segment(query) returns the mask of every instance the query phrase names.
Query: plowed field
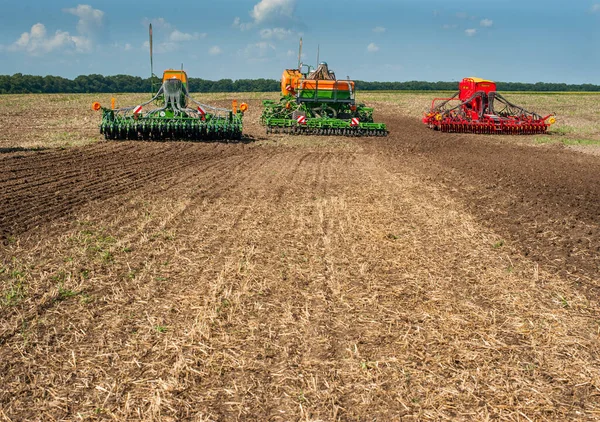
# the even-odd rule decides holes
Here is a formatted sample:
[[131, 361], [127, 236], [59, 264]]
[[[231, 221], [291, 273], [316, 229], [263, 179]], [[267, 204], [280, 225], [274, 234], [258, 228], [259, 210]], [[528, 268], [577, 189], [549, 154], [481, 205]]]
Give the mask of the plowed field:
[[357, 420], [600, 420], [600, 157], [552, 144], [533, 144], [525, 138], [436, 133], [385, 99], [376, 103], [377, 117], [388, 124], [389, 138], [340, 138], [267, 136], [259, 125], [260, 103], [254, 99], [245, 121], [245, 143], [107, 142], [95, 134], [97, 119], [83, 110], [65, 125], [69, 138], [90, 139], [67, 148], [38, 145], [41, 128], [13, 115], [0, 140], [0, 420]]

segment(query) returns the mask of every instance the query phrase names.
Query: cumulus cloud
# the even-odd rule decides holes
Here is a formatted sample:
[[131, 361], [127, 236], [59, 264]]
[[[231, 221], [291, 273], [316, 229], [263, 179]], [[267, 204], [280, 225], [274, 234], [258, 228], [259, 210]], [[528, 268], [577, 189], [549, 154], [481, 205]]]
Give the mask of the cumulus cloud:
[[386, 32], [386, 28], [381, 26], [376, 26], [378, 27], [373, 28], [373, 32], [378, 33], [382, 33]]
[[252, 22], [242, 22], [241, 18], [237, 17], [234, 20], [232, 26], [243, 31], [270, 23], [275, 23], [282, 27], [288, 28], [294, 26], [297, 22], [294, 16], [296, 5], [296, 0], [260, 0], [249, 13]]
[[491, 27], [493, 25], [493, 21], [489, 19], [482, 19], [480, 22], [480, 26], [483, 27]]
[[370, 43], [367, 47], [367, 51], [370, 53], [373, 53], [379, 51], [379, 47], [374, 43]]
[[278, 18], [292, 18], [294, 12], [296, 0], [262, 0], [257, 4], [256, 4], [250, 14], [256, 24], [261, 24], [261, 23], [274, 20]]
[[19, 39], [5, 49], [8, 51], [13, 52], [23, 51], [31, 55], [37, 56], [56, 51], [77, 52], [89, 52], [92, 48], [92, 42], [87, 38], [80, 36], [71, 36], [69, 32], [58, 30], [53, 35], [48, 35], [45, 25], [41, 23], [36, 23], [31, 28], [29, 32], [22, 33]]
[[96, 34], [104, 27], [104, 12], [98, 9], [94, 9], [91, 5], [80, 4], [75, 8], [69, 8], [63, 9], [63, 12], [71, 14], [78, 17], [77, 30], [79, 34], [89, 36]]
[[206, 37], [208, 35], [205, 33], [200, 33], [196, 32], [192, 33], [184, 33], [176, 29], [169, 34], [169, 41], [174, 42], [180, 42], [193, 41], [201, 39]]
[[12, 44], [2, 49], [11, 52], [24, 52], [33, 56], [37, 56], [53, 52], [76, 53], [83, 53], [92, 51], [94, 46], [94, 40], [103, 28], [104, 24], [104, 12], [98, 9], [95, 9], [88, 5], [81, 4], [74, 8], [63, 9], [64, 13], [70, 14], [79, 18], [76, 27], [77, 35], [73, 35], [67, 31], [59, 29], [53, 33], [49, 34], [44, 24], [39, 22], [33, 25], [28, 32], [23, 32], [19, 38]]
[[458, 25], [454, 24], [445, 24], [441, 27], [445, 30], [457, 29], [458, 27]]
[[222, 53], [222, 49], [218, 46], [214, 46], [209, 49], [209, 54], [214, 56], [218, 55]]
[[477, 29], [466, 29], [465, 32], [466, 35], [470, 37], [475, 36], [477, 32]]
[[597, 4], [593, 4], [591, 8], [591, 12], [594, 13], [600, 12], [600, 3], [595, 3]]
[[245, 23], [240, 21], [242, 20], [238, 17], [235, 17], [233, 23], [232, 22], [232, 27], [239, 29], [242, 31], [245, 31], [250, 29], [254, 26], [254, 22], [249, 22]]

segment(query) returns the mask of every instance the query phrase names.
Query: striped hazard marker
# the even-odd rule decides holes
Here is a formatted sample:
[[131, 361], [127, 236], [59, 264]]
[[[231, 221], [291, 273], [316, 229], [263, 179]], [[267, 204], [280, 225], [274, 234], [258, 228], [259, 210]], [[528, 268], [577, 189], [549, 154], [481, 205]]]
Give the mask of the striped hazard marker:
[[133, 113], [136, 114], [136, 115], [142, 111], [142, 107], [143, 106], [139, 105], [138, 106], [134, 108]]
[[298, 124], [305, 125], [306, 123], [306, 117], [304, 116], [298, 116], [297, 119]]
[[359, 126], [360, 122], [361, 121], [357, 118], [352, 118], [351, 121], [351, 126], [353, 127], [355, 127]]
[[197, 109], [200, 114], [202, 120], [205, 120], [206, 111], [202, 106], [198, 105]]

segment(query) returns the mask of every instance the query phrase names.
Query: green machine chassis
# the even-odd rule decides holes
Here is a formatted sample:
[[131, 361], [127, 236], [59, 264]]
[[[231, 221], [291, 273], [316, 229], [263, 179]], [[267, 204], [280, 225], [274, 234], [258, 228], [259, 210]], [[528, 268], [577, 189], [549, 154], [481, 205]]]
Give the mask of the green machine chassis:
[[[282, 133], [293, 134], [357, 136], [387, 136], [388, 132], [385, 123], [373, 123], [373, 109], [362, 104], [355, 105], [354, 93], [351, 89], [347, 91], [335, 90], [319, 90], [317, 80], [315, 89], [300, 89], [296, 95], [282, 96], [279, 101], [267, 100], [263, 101], [263, 112], [261, 116], [261, 122], [267, 129], [267, 133]], [[342, 83], [351, 81], [336, 81]]]
[[[190, 97], [186, 84], [177, 79], [164, 81], [158, 92], [152, 99], [138, 106], [128, 107], [118, 109], [102, 108], [102, 120], [100, 126], [100, 131], [106, 139], [117, 140], [185, 140], [192, 141], [231, 140], [235, 141], [241, 139], [243, 113], [236, 110], [218, 108], [199, 103]], [[156, 104], [154, 108], [141, 111], [152, 103]]]

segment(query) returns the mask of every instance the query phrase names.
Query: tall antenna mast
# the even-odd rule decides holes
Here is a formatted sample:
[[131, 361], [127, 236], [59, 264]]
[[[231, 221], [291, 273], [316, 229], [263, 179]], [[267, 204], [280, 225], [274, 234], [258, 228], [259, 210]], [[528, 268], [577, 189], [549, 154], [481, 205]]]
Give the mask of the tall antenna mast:
[[319, 64], [320, 49], [320, 45], [318, 45], [317, 55], [317, 59], [316, 66], [320, 65]]
[[154, 82], [153, 77], [154, 79], [153, 64], [153, 44], [152, 29], [152, 25], [150, 22], [149, 27], [149, 47], [150, 53], [151, 73], [150, 79], [151, 83], [151, 91], [153, 94], [154, 90]]
[[151, 73], [151, 78], [154, 74], [153, 69], [153, 38], [152, 29], [152, 25], [150, 22], [149, 27], [149, 47], [150, 53]]
[[298, 70], [301, 71], [301, 59], [302, 53], [303, 41], [301, 36], [299, 46], [298, 64]]

